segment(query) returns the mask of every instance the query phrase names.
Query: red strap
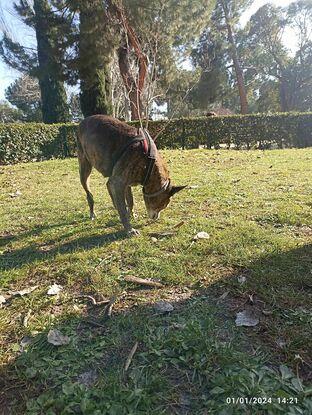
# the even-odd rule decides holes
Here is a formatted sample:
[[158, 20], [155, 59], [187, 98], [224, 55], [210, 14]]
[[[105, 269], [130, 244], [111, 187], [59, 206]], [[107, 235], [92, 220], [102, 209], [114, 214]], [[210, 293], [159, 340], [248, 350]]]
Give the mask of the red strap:
[[144, 153], [147, 154], [148, 152], [148, 145], [147, 140], [148, 139], [144, 138], [143, 145]]

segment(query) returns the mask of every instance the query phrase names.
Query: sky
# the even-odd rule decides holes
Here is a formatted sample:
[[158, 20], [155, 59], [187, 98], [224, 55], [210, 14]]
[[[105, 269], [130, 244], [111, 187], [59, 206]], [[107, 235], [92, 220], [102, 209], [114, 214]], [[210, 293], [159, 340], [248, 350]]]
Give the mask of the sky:
[[[12, 0], [0, 0], [0, 13], [2, 9], [5, 19], [14, 38], [14, 40], [19, 41], [24, 45], [31, 46], [35, 44], [35, 39], [34, 35], [24, 28], [14, 16], [14, 12], [12, 10]], [[6, 66], [0, 58], [0, 100], [4, 98], [4, 92], [8, 85], [9, 85], [19, 76], [18, 72]], [[249, 19], [250, 16], [256, 12], [260, 7], [269, 2], [278, 6], [286, 6], [294, 0], [255, 0], [252, 6], [242, 15], [241, 22], [243, 26]], [[285, 34], [284, 40], [286, 45], [291, 49], [294, 49], [296, 45], [296, 39], [294, 33], [289, 29]], [[0, 19], [0, 31], [3, 31], [3, 23]]]

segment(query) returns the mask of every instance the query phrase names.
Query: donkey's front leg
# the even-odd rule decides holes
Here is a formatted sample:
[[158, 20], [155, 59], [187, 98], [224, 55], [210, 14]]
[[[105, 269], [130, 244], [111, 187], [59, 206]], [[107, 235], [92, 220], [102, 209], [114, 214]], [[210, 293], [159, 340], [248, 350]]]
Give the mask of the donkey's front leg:
[[111, 177], [107, 182], [107, 186], [112, 199], [114, 205], [118, 211], [120, 218], [125, 230], [129, 236], [139, 235], [139, 231], [133, 228], [130, 223], [130, 218], [129, 211], [127, 208], [125, 197], [126, 191], [127, 186], [119, 179], [115, 177]]

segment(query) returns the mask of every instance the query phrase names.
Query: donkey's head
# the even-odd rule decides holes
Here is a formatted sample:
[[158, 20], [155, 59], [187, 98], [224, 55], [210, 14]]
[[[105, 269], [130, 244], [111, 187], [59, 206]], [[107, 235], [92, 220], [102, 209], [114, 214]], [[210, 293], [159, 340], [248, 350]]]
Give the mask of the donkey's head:
[[168, 179], [158, 192], [150, 193], [143, 193], [145, 203], [149, 218], [153, 220], [157, 220], [160, 216], [160, 212], [167, 207], [169, 203], [172, 196], [186, 187], [187, 186], [174, 186], [170, 184], [170, 180]]

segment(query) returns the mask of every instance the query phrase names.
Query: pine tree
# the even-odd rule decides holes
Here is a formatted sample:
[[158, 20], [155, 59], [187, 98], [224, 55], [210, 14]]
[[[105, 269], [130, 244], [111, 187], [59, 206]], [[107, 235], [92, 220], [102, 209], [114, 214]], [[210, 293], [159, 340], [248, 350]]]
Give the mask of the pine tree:
[[61, 21], [52, 8], [51, 3], [47, 0], [33, 0], [33, 8], [31, 3], [26, 0], [19, 0], [19, 3], [14, 3], [14, 7], [23, 22], [35, 31], [37, 43], [37, 53], [29, 52], [28, 48], [12, 40], [8, 34], [4, 34], [3, 38], [0, 43], [0, 54], [7, 64], [25, 74], [38, 78], [41, 92], [41, 100], [42, 118], [45, 123], [54, 123], [68, 121], [69, 115], [63, 75], [62, 62], [64, 55], [64, 51], [60, 43], [61, 33], [60, 29], [61, 25]]

